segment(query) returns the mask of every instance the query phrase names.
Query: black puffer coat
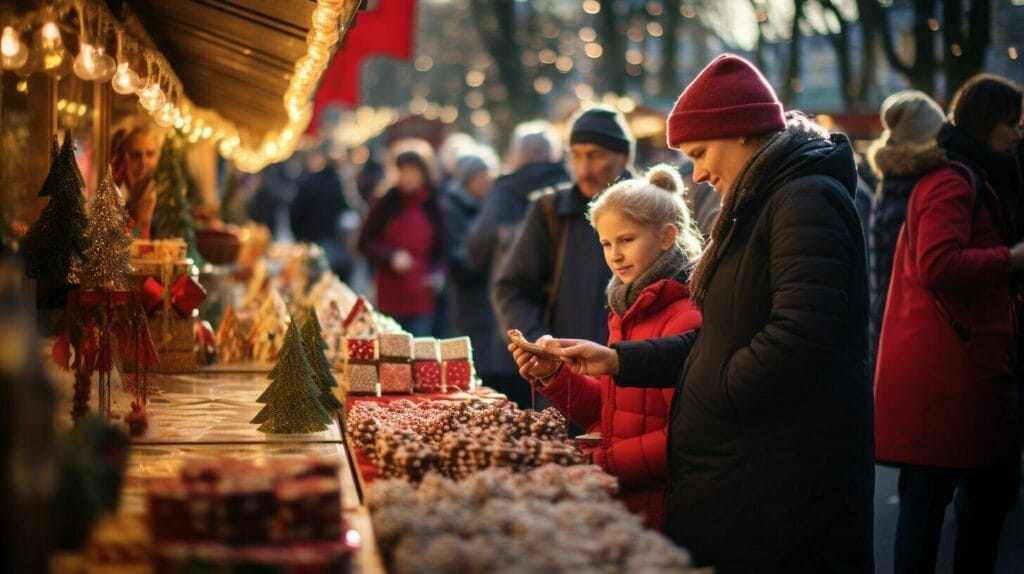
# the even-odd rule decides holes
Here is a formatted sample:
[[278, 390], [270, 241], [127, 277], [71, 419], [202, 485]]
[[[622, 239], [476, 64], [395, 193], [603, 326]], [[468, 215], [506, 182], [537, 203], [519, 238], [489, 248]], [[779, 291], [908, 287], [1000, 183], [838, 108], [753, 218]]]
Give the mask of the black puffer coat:
[[852, 153], [845, 136], [795, 138], [789, 145], [769, 147], [793, 130], [808, 131], [804, 124], [791, 122], [786, 131], [761, 149], [759, 168], [734, 185], [746, 197], [731, 214], [736, 223], [722, 240], [703, 300], [704, 324], [701, 333], [619, 344], [620, 374], [616, 383], [625, 386], [667, 386], [677, 381], [669, 429], [669, 495], [665, 532], [692, 552], [697, 564], [714, 566], [721, 574], [757, 572], [872, 572], [873, 457], [872, 446], [872, 402], [866, 367], [867, 286], [864, 241], [853, 199], [857, 182]]

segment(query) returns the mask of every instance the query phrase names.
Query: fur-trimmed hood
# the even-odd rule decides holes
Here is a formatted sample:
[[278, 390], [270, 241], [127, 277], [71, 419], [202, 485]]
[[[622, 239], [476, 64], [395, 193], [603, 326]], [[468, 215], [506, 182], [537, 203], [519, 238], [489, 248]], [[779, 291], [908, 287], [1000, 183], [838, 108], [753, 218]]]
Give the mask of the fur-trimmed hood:
[[867, 160], [873, 172], [880, 178], [891, 177], [918, 176], [933, 171], [943, 165], [946, 160], [946, 153], [934, 143], [929, 143], [925, 145], [890, 145], [882, 140], [876, 140], [867, 151]]

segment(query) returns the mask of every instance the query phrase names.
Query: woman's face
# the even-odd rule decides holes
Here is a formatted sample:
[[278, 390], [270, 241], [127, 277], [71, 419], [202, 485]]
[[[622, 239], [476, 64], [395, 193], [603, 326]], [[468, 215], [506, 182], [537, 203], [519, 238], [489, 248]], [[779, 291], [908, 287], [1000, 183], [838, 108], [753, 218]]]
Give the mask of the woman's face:
[[702, 140], [684, 143], [680, 146], [680, 150], [693, 160], [694, 165], [693, 180], [694, 184], [707, 182], [719, 193], [724, 197], [730, 193], [733, 184], [740, 171], [756, 150], [755, 146], [745, 142], [741, 142], [739, 138], [729, 138], [725, 139]]
[[608, 210], [597, 218], [595, 225], [603, 251], [606, 263], [611, 271], [625, 284], [630, 284], [641, 274], [665, 251], [673, 247], [675, 227], [669, 225], [661, 232], [648, 226], [642, 225], [614, 210]]
[[998, 124], [993, 128], [988, 137], [987, 146], [990, 150], [1001, 153], [1011, 154], [1015, 153], [1022, 138], [1022, 127], [1024, 127], [1024, 118], [1018, 117]]
[[401, 191], [409, 193], [416, 192], [422, 189], [426, 183], [422, 172], [417, 166], [409, 164], [404, 164], [399, 167], [399, 175], [398, 186]]

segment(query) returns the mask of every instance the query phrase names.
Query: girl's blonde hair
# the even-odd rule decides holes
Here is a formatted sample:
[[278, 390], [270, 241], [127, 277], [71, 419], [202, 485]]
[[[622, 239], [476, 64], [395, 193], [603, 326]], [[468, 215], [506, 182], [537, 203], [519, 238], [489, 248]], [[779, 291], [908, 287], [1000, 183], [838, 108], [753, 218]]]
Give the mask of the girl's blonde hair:
[[597, 219], [606, 211], [615, 211], [644, 226], [654, 227], [660, 234], [665, 225], [674, 225], [676, 229], [676, 248], [690, 261], [696, 260], [703, 248], [703, 239], [683, 198], [685, 191], [680, 174], [676, 168], [667, 164], [660, 164], [651, 168], [644, 176], [619, 182], [602, 193], [591, 203], [587, 216], [590, 223], [596, 228]]

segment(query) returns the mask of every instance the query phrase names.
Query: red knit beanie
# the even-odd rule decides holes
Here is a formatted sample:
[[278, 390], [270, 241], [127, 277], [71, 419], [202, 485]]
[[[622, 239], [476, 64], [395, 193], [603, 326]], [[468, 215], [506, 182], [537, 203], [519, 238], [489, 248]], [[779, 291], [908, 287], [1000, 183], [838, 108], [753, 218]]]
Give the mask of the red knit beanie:
[[668, 118], [667, 135], [668, 146], [675, 148], [685, 142], [756, 135], [785, 129], [784, 109], [772, 88], [762, 74], [751, 63], [735, 55], [724, 54], [710, 62], [684, 90], [676, 102]]

